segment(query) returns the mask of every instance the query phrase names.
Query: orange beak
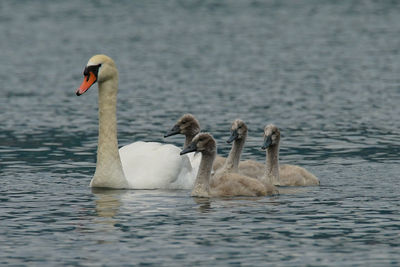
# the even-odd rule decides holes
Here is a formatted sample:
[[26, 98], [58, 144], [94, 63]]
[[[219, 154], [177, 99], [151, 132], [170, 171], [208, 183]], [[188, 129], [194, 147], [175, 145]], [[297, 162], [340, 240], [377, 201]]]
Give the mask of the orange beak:
[[76, 95], [79, 96], [84, 93], [97, 81], [97, 77], [95, 76], [93, 72], [89, 72], [89, 74], [84, 76], [84, 79], [82, 83], [78, 89], [77, 88]]

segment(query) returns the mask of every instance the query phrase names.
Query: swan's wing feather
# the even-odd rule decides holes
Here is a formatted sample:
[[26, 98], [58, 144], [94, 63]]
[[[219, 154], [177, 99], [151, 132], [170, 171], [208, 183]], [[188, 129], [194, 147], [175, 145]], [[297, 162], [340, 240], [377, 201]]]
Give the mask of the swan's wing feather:
[[181, 149], [173, 145], [154, 142], [144, 142], [140, 141], [121, 147], [119, 151], [124, 172], [131, 189], [155, 189], [159, 188], [168, 189], [180, 189], [188, 185], [181, 185], [184, 181], [183, 176], [193, 170], [188, 158], [180, 155]]
[[196, 153], [189, 153], [182, 156], [182, 160], [184, 161], [181, 171], [177, 178], [174, 182], [170, 184], [170, 188], [173, 189], [192, 189], [197, 175], [200, 164], [201, 159], [201, 155], [200, 153], [194, 154]]

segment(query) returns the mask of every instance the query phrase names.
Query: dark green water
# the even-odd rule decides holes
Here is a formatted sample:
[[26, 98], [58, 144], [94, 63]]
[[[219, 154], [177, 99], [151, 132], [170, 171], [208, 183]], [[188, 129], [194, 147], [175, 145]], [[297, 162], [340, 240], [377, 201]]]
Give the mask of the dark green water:
[[[303, 265], [366, 266], [398, 266], [400, 262], [400, 135], [400, 5], [395, 1], [81, 1], [7, 1], [0, 1], [0, 176], [0, 265], [19, 266], [120, 266], [137, 265], [160, 266], [299, 266]], [[275, 197], [201, 200], [190, 198], [190, 191], [139, 190], [123, 191], [93, 191], [87, 186], [94, 172], [97, 141], [97, 90], [91, 89], [81, 97], [75, 97], [75, 89], [81, 83], [83, 69], [90, 56], [103, 52], [115, 59], [120, 72], [118, 115], [119, 144], [124, 145], [137, 140], [166, 142], [162, 136], [183, 113], [192, 112], [200, 121], [204, 129], [217, 137], [219, 154], [226, 155], [230, 148], [226, 143], [231, 121], [239, 117], [247, 122], [250, 131], [243, 157], [263, 161], [266, 155], [260, 150], [263, 125], [273, 122], [282, 129], [281, 162], [302, 165], [321, 178], [321, 187], [298, 188]], [[180, 146], [183, 138], [175, 137], [167, 140]]]

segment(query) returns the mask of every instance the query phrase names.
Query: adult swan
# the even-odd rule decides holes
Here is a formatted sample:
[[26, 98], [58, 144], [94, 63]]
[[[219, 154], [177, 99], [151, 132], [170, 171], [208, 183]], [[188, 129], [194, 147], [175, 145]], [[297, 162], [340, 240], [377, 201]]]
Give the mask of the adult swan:
[[181, 149], [172, 145], [153, 142], [135, 142], [118, 149], [116, 117], [116, 111], [118, 84], [118, 71], [114, 62], [110, 57], [103, 55], [95, 55], [88, 62], [84, 70], [84, 80], [76, 92], [78, 96], [84, 93], [96, 82], [98, 82], [99, 94], [98, 102], [99, 108], [99, 131], [96, 170], [93, 178], [90, 183], [90, 187], [97, 187], [121, 189], [190, 189], [193, 187], [196, 174], [188, 158], [180, 156]]

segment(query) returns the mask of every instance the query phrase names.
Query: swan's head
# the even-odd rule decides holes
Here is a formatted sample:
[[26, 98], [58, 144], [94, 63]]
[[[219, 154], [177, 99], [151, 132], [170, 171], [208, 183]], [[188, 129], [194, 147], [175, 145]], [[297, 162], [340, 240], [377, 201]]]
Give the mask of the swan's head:
[[200, 133], [195, 136], [190, 144], [180, 153], [181, 155], [192, 152], [201, 152], [202, 154], [215, 155], [216, 153], [216, 142], [210, 133]]
[[105, 55], [95, 55], [90, 59], [85, 67], [83, 74], [84, 76], [84, 80], [79, 88], [77, 89], [76, 94], [78, 96], [86, 92], [93, 84], [97, 82], [101, 83], [111, 79], [117, 76], [118, 74], [116, 66], [113, 60], [109, 57]]
[[237, 119], [232, 123], [231, 130], [231, 134], [228, 140], [227, 139], [227, 143], [230, 143], [236, 140], [242, 139], [246, 138], [247, 134], [247, 126], [244, 121], [240, 120], [241, 119]]
[[278, 128], [274, 125], [272, 124], [268, 124], [270, 125], [265, 126], [264, 131], [264, 143], [262, 147], [262, 149], [266, 149], [271, 146], [273, 146], [279, 144], [280, 136], [280, 132]]
[[178, 134], [189, 135], [193, 136], [199, 133], [200, 131], [200, 125], [197, 119], [191, 114], [184, 114], [178, 121], [173, 127], [173, 128], [164, 135], [164, 137], [167, 137], [172, 136]]

